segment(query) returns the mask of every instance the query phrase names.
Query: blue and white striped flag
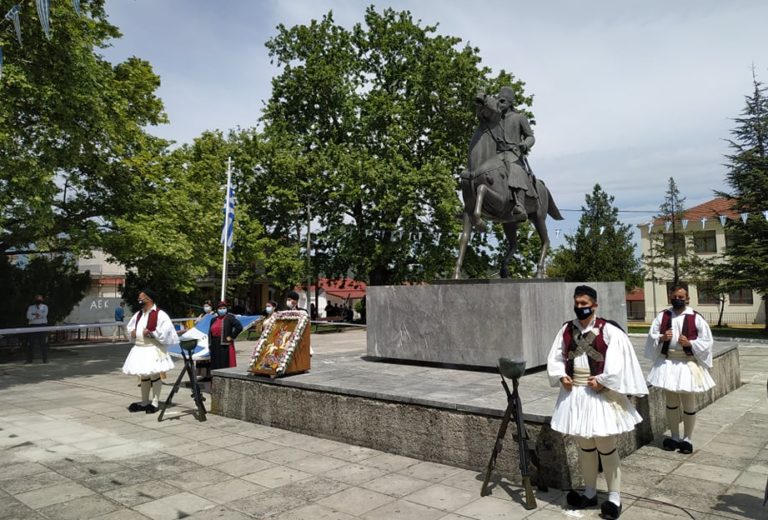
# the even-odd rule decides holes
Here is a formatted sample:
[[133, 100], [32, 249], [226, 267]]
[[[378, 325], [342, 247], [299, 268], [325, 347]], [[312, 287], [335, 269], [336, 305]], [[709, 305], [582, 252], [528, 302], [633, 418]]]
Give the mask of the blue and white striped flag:
[[19, 17], [20, 9], [20, 5], [16, 4], [7, 12], [4, 18], [7, 20], [11, 20], [14, 26], [18, 42], [21, 47], [22, 44], [21, 30]]
[[224, 209], [225, 219], [221, 237], [221, 243], [226, 245], [227, 249], [232, 249], [233, 245], [233, 236], [235, 212], [235, 192], [234, 187], [230, 187], [227, 194], [225, 201]]
[[50, 0], [36, 0], [37, 10], [41, 25], [46, 36], [50, 41]]
[[73, 7], [78, 15], [80, 15], [80, 0], [72, 0]]

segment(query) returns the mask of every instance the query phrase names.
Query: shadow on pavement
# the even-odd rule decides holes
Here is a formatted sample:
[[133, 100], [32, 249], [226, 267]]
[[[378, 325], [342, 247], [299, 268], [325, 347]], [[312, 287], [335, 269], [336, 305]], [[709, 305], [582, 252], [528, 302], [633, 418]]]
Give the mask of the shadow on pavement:
[[58, 381], [115, 373], [122, 374], [121, 367], [131, 347], [128, 343], [107, 344], [80, 346], [51, 346], [49, 353], [49, 360], [48, 364], [43, 364], [38, 355], [32, 364], [25, 364], [23, 354], [14, 357], [12, 361], [0, 365], [0, 390], [20, 385], [38, 383], [45, 380]]

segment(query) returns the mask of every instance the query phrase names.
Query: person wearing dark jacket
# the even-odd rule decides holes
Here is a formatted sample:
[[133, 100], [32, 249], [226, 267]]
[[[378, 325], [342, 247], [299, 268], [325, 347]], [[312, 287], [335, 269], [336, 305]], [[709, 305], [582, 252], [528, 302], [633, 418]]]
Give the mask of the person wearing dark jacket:
[[228, 312], [228, 304], [224, 301], [220, 301], [216, 307], [216, 316], [212, 319], [208, 334], [211, 363], [211, 370], [235, 366], [234, 361], [234, 340], [244, 328], [234, 315]]

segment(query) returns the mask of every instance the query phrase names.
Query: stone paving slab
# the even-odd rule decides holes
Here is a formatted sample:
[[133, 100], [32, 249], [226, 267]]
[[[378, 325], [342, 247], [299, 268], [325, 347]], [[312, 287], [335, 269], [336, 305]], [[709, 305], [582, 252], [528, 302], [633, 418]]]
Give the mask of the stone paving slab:
[[[479, 497], [483, 474], [212, 415], [203, 423], [180, 413], [160, 424], [154, 415], [128, 413], [125, 407], [138, 396], [135, 380], [118, 371], [129, 347], [117, 345], [63, 349], [53, 348], [49, 365], [0, 364], [0, 519], [62, 519], [137, 520], [174, 518], [243, 520], [248, 518], [352, 520], [417, 519], [456, 520], [598, 518], [598, 510], [572, 512], [565, 509], [563, 491], [536, 492], [539, 507], [531, 512], [523, 509], [521, 488], [494, 474], [491, 496]], [[744, 386], [699, 412], [694, 454], [687, 456], [660, 450], [660, 438], [623, 460], [624, 518], [631, 520], [688, 518], [707, 519], [768, 519], [762, 500], [768, 469], [768, 407], [766, 400], [768, 346], [750, 345], [739, 348]], [[316, 363], [331, 362], [338, 356], [354, 355], [361, 335], [349, 332], [313, 337]], [[188, 392], [181, 391], [174, 412], [194, 407]], [[247, 360], [252, 343], [239, 346], [241, 364]], [[482, 385], [487, 374], [479, 373], [474, 384]], [[487, 389], [493, 393], [496, 383], [490, 382]], [[601, 476], [597, 487], [606, 489]], [[174, 381], [176, 370], [167, 375]]]

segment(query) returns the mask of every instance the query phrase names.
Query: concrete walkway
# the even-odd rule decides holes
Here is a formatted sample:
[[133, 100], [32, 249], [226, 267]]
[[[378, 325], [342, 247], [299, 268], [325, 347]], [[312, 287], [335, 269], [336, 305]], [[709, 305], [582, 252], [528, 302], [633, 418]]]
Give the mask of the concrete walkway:
[[[202, 424], [187, 413], [194, 406], [186, 389], [176, 396], [177, 405], [161, 424], [154, 415], [130, 414], [125, 407], [139, 396], [136, 380], [118, 372], [129, 347], [125, 344], [53, 349], [49, 365], [0, 364], [0, 519], [244, 519], [249, 518], [306, 519], [415, 519], [422, 520], [599, 518], [597, 510], [565, 511], [563, 491], [537, 492], [539, 509], [527, 512], [521, 505], [520, 489], [505, 480], [497, 481], [491, 497], [479, 497], [482, 474], [212, 415]], [[768, 518], [768, 509], [761, 506], [768, 470], [768, 404], [766, 400], [768, 346], [750, 345], [740, 348], [743, 386], [699, 413], [693, 456], [664, 452], [655, 443], [636, 452], [623, 461], [624, 515], [625, 519], [707, 518]], [[313, 336], [314, 362], [322, 362], [325, 355], [362, 352], [364, 331]], [[254, 342], [238, 343], [240, 364], [245, 364]], [[597, 487], [606, 489], [602, 478]]]

